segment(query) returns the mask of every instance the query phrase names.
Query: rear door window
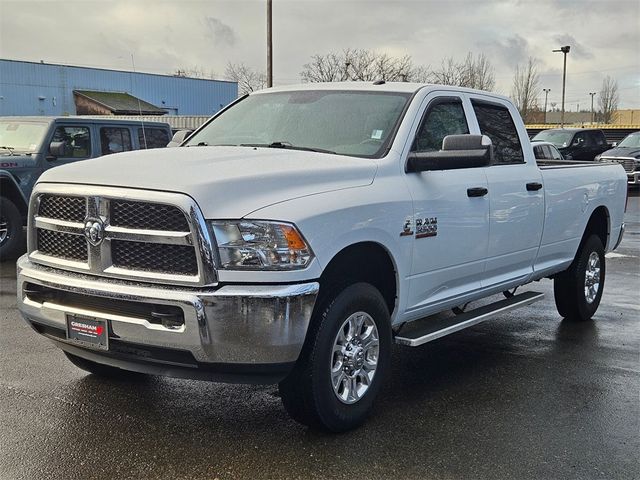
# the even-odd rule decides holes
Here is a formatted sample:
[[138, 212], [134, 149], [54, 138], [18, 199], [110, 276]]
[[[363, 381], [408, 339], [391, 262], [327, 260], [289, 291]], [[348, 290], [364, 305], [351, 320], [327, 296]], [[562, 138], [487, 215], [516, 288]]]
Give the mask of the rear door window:
[[100, 135], [101, 151], [102, 155], [132, 150], [131, 136], [128, 128], [120, 127], [100, 127]]
[[534, 153], [534, 155], [536, 159], [543, 159], [547, 158], [545, 155], [545, 151], [542, 145], [537, 145], [533, 147]]
[[592, 137], [596, 146], [601, 147], [605, 145], [606, 143], [606, 139], [602, 131], [595, 131], [592, 133]]
[[476, 100], [472, 100], [472, 104], [477, 118], [481, 133], [488, 136], [492, 141], [494, 149], [494, 164], [511, 164], [524, 163], [524, 157], [522, 148], [515, 124], [508, 109], [504, 106]]
[[170, 140], [169, 134], [166, 129], [158, 128], [138, 128], [138, 138], [140, 149], [145, 149], [162, 148], [166, 147]]
[[91, 157], [91, 137], [89, 128], [86, 126], [58, 126], [55, 130], [51, 142], [64, 142], [67, 155], [63, 158], [83, 159]]

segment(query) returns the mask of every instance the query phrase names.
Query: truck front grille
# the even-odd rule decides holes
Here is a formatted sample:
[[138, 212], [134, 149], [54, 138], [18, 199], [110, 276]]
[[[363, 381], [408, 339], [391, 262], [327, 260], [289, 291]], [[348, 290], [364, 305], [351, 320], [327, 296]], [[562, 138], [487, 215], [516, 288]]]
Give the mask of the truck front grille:
[[88, 253], [87, 242], [84, 236], [48, 230], [39, 229], [37, 233], [37, 239], [38, 251], [46, 255], [67, 260], [81, 261], [86, 262], [88, 259]]
[[[33, 261], [55, 267], [110, 277], [142, 279], [160, 283], [200, 283], [213, 277], [214, 269], [211, 255], [203, 252], [211, 251], [207, 233], [202, 220], [191, 220], [195, 207], [191, 199], [183, 195], [167, 193], [147, 192], [151, 199], [168, 199], [167, 203], [139, 200], [146, 193], [138, 191], [132, 194], [124, 189], [92, 188], [89, 194], [74, 195], [80, 187], [68, 194], [45, 192], [35, 196], [32, 205], [30, 254]], [[112, 190], [122, 193], [120, 197], [109, 195]], [[204, 242], [206, 247], [201, 250], [198, 246]], [[95, 230], [92, 238], [91, 226]]]
[[44, 195], [40, 198], [39, 215], [49, 218], [75, 222], [82, 222], [86, 215], [86, 201], [84, 197], [62, 196]]
[[139, 202], [116, 200], [111, 201], [111, 225], [137, 229], [152, 230], [181, 231], [189, 231], [189, 227], [184, 214], [176, 206]]
[[632, 158], [601, 157], [601, 160], [609, 161], [614, 162], [621, 164], [626, 172], [630, 173], [634, 171], [636, 167], [636, 160]]
[[137, 270], [144, 270], [165, 273], [173, 273], [180, 272], [184, 274], [196, 275], [198, 271], [197, 261], [194, 248], [189, 246], [145, 243], [116, 240], [112, 240], [112, 254], [113, 266]]

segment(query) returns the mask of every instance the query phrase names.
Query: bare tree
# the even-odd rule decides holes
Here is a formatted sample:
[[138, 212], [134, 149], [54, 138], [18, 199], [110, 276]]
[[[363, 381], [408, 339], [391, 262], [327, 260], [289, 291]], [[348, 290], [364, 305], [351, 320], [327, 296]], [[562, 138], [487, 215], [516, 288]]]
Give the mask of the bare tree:
[[325, 55], [313, 55], [311, 61], [303, 66], [303, 70], [300, 75], [303, 82], [326, 82], [345, 81], [348, 77], [347, 71], [350, 65], [346, 63], [345, 56], [339, 53], [330, 53]]
[[489, 59], [483, 53], [475, 57], [470, 51], [462, 62], [457, 61], [452, 57], [448, 57], [442, 60], [440, 68], [430, 73], [429, 81], [437, 84], [458, 86], [490, 91], [494, 89], [495, 85], [495, 70]]
[[616, 80], [609, 76], [606, 76], [603, 81], [601, 89], [598, 98], [598, 104], [602, 121], [607, 124], [612, 123], [616, 120], [619, 98], [618, 85]]
[[311, 61], [303, 66], [300, 76], [303, 82], [328, 82], [354, 80], [363, 81], [383, 80], [388, 81], [425, 81], [428, 74], [427, 67], [416, 67], [409, 55], [398, 57], [391, 56], [387, 54], [364, 49], [346, 49], [341, 52], [333, 52], [323, 55], [313, 55]]
[[532, 57], [529, 57], [526, 64], [516, 66], [513, 82], [511, 95], [525, 123], [530, 123], [535, 121], [535, 114], [540, 110], [537, 102], [540, 92], [538, 69], [538, 60]]
[[238, 91], [239, 95], [244, 95], [251, 92], [266, 88], [266, 74], [253, 69], [242, 63], [234, 64], [230, 62], [226, 65], [225, 73], [225, 77], [230, 80], [234, 81], [238, 83]]

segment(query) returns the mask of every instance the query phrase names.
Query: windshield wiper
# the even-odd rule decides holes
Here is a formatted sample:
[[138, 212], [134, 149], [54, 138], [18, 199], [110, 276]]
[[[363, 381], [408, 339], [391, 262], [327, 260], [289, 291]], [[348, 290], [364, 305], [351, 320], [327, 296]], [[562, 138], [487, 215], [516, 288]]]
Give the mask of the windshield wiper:
[[0, 149], [4, 149], [9, 151], [11, 156], [12, 156], [16, 155], [14, 153], [15, 147], [7, 146], [0, 146]]
[[285, 141], [278, 141], [268, 144], [240, 144], [240, 146], [255, 147], [275, 148], [296, 150], [317, 152], [321, 153], [336, 154], [336, 152], [334, 151], [324, 149], [316, 148], [301, 146], [297, 146]]

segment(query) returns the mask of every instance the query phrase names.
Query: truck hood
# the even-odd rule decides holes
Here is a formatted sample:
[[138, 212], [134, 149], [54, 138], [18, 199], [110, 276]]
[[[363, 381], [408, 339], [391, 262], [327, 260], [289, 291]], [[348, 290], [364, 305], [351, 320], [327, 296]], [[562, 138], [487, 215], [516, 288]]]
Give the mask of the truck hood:
[[241, 218], [256, 210], [272, 204], [304, 196], [336, 190], [368, 185], [373, 182], [377, 166], [375, 160], [304, 151], [267, 148], [210, 146], [206, 147], [184, 147], [138, 151], [115, 154], [53, 168], [42, 175], [39, 182], [126, 187], [188, 194], [199, 204], [205, 218]]
[[616, 147], [606, 151], [602, 153], [602, 157], [623, 157], [640, 158], [640, 148], [634, 147]]

